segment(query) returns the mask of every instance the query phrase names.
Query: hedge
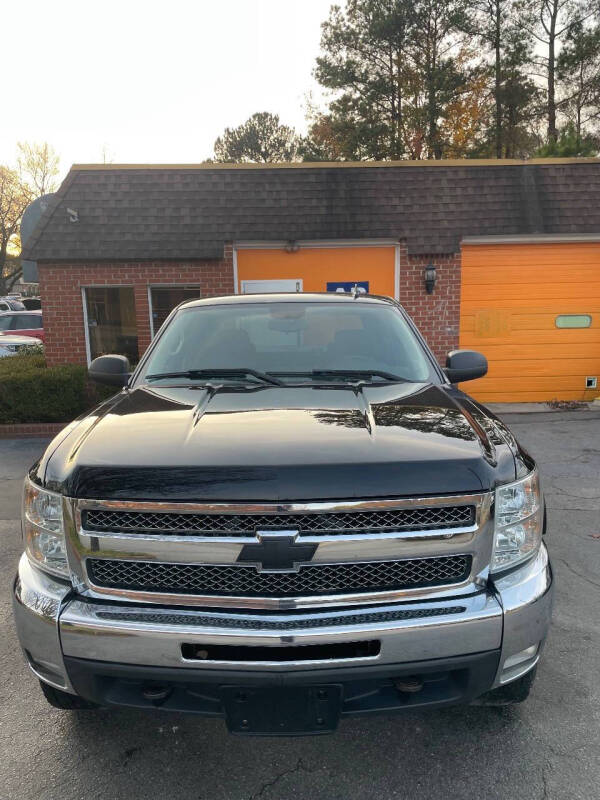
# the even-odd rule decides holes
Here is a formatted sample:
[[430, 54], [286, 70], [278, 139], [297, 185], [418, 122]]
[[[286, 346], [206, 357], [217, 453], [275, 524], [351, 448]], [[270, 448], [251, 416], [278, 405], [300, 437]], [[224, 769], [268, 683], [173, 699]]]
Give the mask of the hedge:
[[100, 400], [114, 392], [107, 392], [88, 382], [86, 368], [79, 365], [67, 365], [47, 367], [44, 356], [38, 353], [29, 353], [10, 357], [0, 358], [0, 424], [8, 424], [38, 422], [67, 422], [97, 404]]

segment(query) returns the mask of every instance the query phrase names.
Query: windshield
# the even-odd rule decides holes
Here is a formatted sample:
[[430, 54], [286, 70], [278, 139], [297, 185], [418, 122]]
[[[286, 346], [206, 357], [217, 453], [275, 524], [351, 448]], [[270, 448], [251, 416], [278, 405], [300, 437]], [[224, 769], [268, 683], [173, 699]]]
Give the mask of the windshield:
[[7, 315], [3, 316], [0, 316], [0, 331], [10, 330], [11, 324], [13, 319], [12, 315]]
[[[345, 373], [381, 374], [415, 382], [429, 380], [432, 371], [423, 349], [401, 314], [392, 307], [356, 303], [249, 303], [191, 307], [176, 315], [160, 338], [142, 372], [141, 379], [157, 380], [166, 372], [165, 379], [175, 380], [173, 373], [206, 373], [212, 370], [251, 370], [269, 375], [318, 377], [312, 372], [334, 372], [338, 375], [318, 376], [320, 380], [343, 379]], [[208, 377], [189, 374], [177, 376], [177, 382]]]

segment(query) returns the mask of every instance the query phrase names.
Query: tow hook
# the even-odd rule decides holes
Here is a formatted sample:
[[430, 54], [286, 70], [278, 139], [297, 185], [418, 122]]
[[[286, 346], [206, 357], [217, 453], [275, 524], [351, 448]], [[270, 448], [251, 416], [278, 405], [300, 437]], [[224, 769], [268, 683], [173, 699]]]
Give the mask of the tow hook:
[[396, 688], [399, 692], [412, 694], [420, 692], [423, 688], [423, 681], [419, 678], [415, 676], [408, 676], [401, 678], [395, 679], [394, 683]]
[[145, 684], [142, 689], [142, 694], [145, 699], [155, 703], [159, 704], [167, 699], [171, 693], [172, 689], [168, 686], [157, 684]]

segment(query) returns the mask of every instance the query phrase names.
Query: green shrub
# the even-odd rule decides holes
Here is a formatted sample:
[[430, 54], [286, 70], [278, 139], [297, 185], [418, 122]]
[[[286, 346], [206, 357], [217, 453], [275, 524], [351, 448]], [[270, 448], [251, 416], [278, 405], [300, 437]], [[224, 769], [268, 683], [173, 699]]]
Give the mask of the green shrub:
[[107, 394], [99, 391], [87, 381], [87, 369], [80, 365], [67, 365], [47, 367], [43, 355], [36, 353], [27, 353], [0, 359], [0, 424], [38, 422], [67, 422], [98, 403]]

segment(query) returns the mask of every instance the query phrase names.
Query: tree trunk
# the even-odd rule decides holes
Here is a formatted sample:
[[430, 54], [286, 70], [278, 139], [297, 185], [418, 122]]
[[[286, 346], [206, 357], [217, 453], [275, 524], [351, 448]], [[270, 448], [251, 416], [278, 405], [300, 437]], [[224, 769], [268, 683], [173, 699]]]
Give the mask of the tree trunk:
[[[395, 55], [395, 77], [395, 89], [394, 95], [395, 111], [394, 128], [395, 148], [394, 159], [399, 160], [403, 158], [405, 153], [404, 143], [403, 120], [403, 82], [402, 70], [404, 54], [400, 43]], [[392, 74], [393, 76], [393, 66], [391, 66]], [[401, 43], [404, 39], [402, 34]]]
[[436, 42], [437, 32], [429, 20], [427, 36], [426, 78], [427, 92], [427, 118], [428, 130], [427, 135], [428, 157], [436, 159], [441, 158], [441, 149], [439, 145], [437, 133], [437, 119], [438, 115], [437, 102], [437, 61]]
[[556, 122], [555, 76], [556, 66], [556, 55], [555, 51], [556, 41], [556, 26], [559, 7], [558, 0], [554, 0], [552, 6], [548, 46], [548, 96], [547, 105], [548, 127], [548, 142], [556, 142], [558, 138], [558, 134]]
[[[399, 159], [398, 151], [399, 131], [398, 123], [397, 94], [400, 89], [400, 83], [396, 76], [394, 69], [394, 57], [391, 47], [388, 54], [389, 64], [390, 96], [391, 114], [391, 154], [392, 159]], [[397, 65], [400, 57], [396, 57], [396, 63]], [[396, 69], [399, 73], [399, 68]]]
[[579, 89], [576, 100], [576, 135], [578, 148], [581, 144], [582, 124], [582, 111], [584, 102], [583, 100], [585, 88], [585, 83], [583, 71], [584, 70], [583, 65], [580, 65], [579, 78]]
[[7, 252], [7, 246], [5, 241], [0, 247], [0, 296], [4, 296], [8, 291], [6, 282], [4, 274], [6, 266]]
[[502, 136], [502, 111], [501, 88], [501, 15], [500, 0], [496, 0], [495, 5], [495, 25], [494, 34], [495, 38], [494, 42], [495, 58], [495, 141], [496, 157], [501, 160], [503, 147]]

